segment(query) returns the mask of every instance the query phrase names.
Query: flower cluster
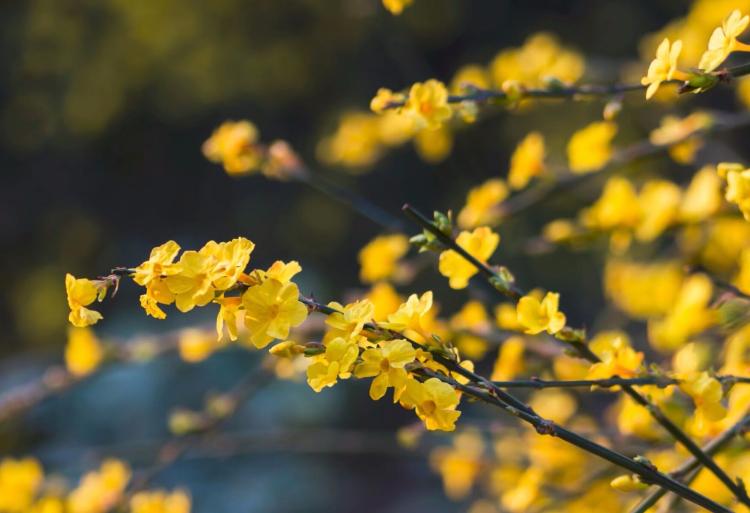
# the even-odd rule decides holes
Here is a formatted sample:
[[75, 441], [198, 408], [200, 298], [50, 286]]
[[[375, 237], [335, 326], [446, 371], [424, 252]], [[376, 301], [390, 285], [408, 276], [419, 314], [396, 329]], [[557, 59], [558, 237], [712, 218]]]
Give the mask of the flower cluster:
[[53, 476], [45, 476], [44, 470], [39, 462], [32, 458], [17, 459], [5, 458], [0, 461], [0, 511], [4, 513], [22, 513], [26, 512], [45, 513], [105, 513], [116, 508], [132, 513], [191, 513], [191, 500], [188, 494], [180, 489], [170, 492], [162, 490], [140, 490], [127, 497], [126, 490], [131, 480], [131, 471], [128, 465], [120, 460], [112, 459], [103, 461], [98, 470], [91, 471], [82, 476], [77, 486], [69, 489], [61, 485], [60, 479]]

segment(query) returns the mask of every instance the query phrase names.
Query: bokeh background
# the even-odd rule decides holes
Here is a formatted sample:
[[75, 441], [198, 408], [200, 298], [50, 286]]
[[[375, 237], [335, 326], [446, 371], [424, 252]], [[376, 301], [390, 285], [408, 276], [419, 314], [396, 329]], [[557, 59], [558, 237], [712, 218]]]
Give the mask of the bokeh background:
[[[532, 32], [547, 31], [586, 55], [588, 81], [613, 80], [626, 63], [638, 60], [641, 38], [687, 12], [688, 2], [672, 0], [553, 1], [419, 0], [400, 17], [391, 16], [377, 0], [27, 0], [7, 0], [0, 5], [0, 266], [3, 284], [0, 288], [0, 391], [36, 378], [51, 363], [60, 362], [68, 325], [63, 275], [96, 276], [116, 265], [137, 265], [154, 245], [172, 238], [187, 248], [243, 235], [257, 243], [252, 261], [261, 268], [277, 259], [296, 259], [302, 263], [301, 288], [322, 300], [341, 298], [360, 287], [356, 252], [383, 229], [321, 193], [299, 184], [268, 181], [262, 177], [232, 178], [201, 156], [201, 143], [225, 119], [252, 119], [266, 140], [286, 138], [318, 176], [359, 193], [396, 216], [408, 200], [424, 210], [461, 208], [467, 189], [489, 177], [504, 176], [513, 147], [532, 128], [543, 129], [552, 155], [561, 156], [568, 134], [600, 116], [602, 103], [550, 104], [520, 112], [498, 112], [457, 133], [452, 154], [440, 163], [424, 163], [409, 144], [389, 152], [368, 169], [357, 173], [319, 161], [317, 147], [347, 109], [365, 110], [377, 87], [401, 88], [432, 76], [447, 81], [464, 63], [489, 61], [502, 48], [520, 45]], [[457, 511], [465, 506], [447, 501], [423, 454], [398, 448], [393, 432], [414, 420], [407, 412], [366, 399], [366, 385], [351, 383], [317, 395], [302, 383], [274, 382], [249, 401], [226, 428], [242, 441], [243, 450], [196, 452], [158, 475], [155, 484], [190, 488], [196, 512]], [[167, 437], [166, 415], [174, 406], [200, 406], [206, 391], [229, 389], [258, 359], [250, 352], [229, 349], [198, 365], [189, 365], [170, 355], [144, 365], [116, 366], [0, 429], [0, 454], [33, 453], [57, 473], [72, 479], [107, 455], [122, 456], [139, 468], [150, 466], [160, 442]], [[522, 283], [560, 291], [573, 325], [594, 323], [602, 318], [601, 265], [601, 252], [529, 254], [523, 240], [559, 212], [573, 212], [578, 198], [571, 193], [498, 229], [503, 239], [497, 257], [512, 268]], [[97, 327], [101, 337], [124, 339], [212, 321], [213, 310], [157, 321], [142, 315], [134, 287], [124, 286], [115, 299], [100, 306], [106, 320]], [[429, 264], [404, 293], [434, 288], [444, 312], [450, 312], [479, 290], [453, 292]], [[660, 113], [644, 114], [639, 97], [621, 119], [619, 141], [640, 140], [656, 124]], [[708, 94], [711, 107], [738, 108], [731, 93]], [[721, 137], [736, 143], [749, 135], [740, 131]], [[484, 417], [484, 409], [467, 406], [474, 416]], [[660, 157], [638, 165], [659, 166]]]

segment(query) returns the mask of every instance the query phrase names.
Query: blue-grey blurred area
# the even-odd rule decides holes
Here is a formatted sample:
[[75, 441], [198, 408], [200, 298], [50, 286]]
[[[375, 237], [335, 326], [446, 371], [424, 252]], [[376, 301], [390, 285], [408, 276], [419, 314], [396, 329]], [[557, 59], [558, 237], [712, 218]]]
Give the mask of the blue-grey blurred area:
[[[48, 365], [60, 362], [67, 332], [64, 273], [93, 277], [115, 266], [139, 264], [154, 246], [172, 238], [186, 248], [198, 248], [206, 241], [245, 236], [257, 243], [251, 264], [263, 268], [278, 258], [302, 263], [301, 289], [324, 301], [341, 298], [359, 286], [356, 252], [383, 229], [304, 184], [271, 182], [259, 176], [233, 179], [201, 156], [201, 143], [225, 119], [250, 119], [260, 128], [263, 140], [287, 139], [316, 173], [362, 195], [398, 217], [401, 204], [410, 201], [424, 210], [461, 208], [468, 188], [488, 178], [504, 175], [511, 150], [531, 128], [543, 127], [558, 151], [569, 133], [601, 115], [601, 104], [550, 105], [519, 114], [498, 113], [457, 134], [454, 153], [438, 166], [421, 162], [410, 145], [389, 152], [369, 173], [356, 176], [316, 161], [316, 143], [335, 129], [339, 114], [350, 108], [365, 110], [378, 87], [402, 88], [431, 76], [446, 81], [465, 63], [487, 63], [501, 48], [520, 45], [532, 32], [549, 31], [590, 58], [588, 78], [616, 77], [621, 63], [637, 58], [640, 38], [687, 11], [687, 3], [670, 0], [529, 0], [417, 0], [399, 18], [390, 15], [377, 0], [6, 0], [0, 4], [0, 323], [0, 391], [37, 379]], [[384, 401], [368, 400], [366, 383], [350, 383], [316, 394], [303, 383], [271, 381], [249, 399], [217, 436], [219, 447], [197, 447], [154, 477], [154, 486], [189, 488], [196, 513], [458, 511], [466, 506], [447, 500], [423, 453], [398, 448], [394, 431], [415, 421], [414, 415]], [[231, 348], [193, 366], [169, 354], [145, 364], [115, 365], [0, 429], [2, 454], [35, 454], [49, 470], [73, 480], [107, 456], [124, 457], [137, 469], [150, 467], [167, 436], [167, 414], [174, 406], [199, 408], [208, 392], [228, 390], [258, 364], [258, 354]], [[551, 219], [533, 212], [500, 229], [503, 240], [499, 256], [527, 284], [542, 284], [561, 292], [574, 325], [593, 317], [601, 302], [600, 276], [586, 271], [601, 264], [601, 254], [560, 251], [540, 256], [526, 256], [519, 241]], [[119, 340], [212, 321], [214, 310], [183, 315], [170, 311], [166, 322], [144, 316], [134, 287], [126, 283], [113, 300], [103, 303], [99, 335]], [[466, 300], [467, 291], [452, 292], [432, 266], [426, 266], [406, 293], [434, 289], [446, 314]], [[650, 127], [623, 120], [624, 139], [644, 137]], [[490, 417], [483, 407], [466, 404], [465, 417]]]

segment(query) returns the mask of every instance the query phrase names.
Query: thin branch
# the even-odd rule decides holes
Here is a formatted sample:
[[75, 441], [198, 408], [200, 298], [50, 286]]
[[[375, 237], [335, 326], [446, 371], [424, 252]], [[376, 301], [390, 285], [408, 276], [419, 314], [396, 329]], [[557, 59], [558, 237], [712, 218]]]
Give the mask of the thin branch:
[[[746, 432], [750, 427], [750, 413], [719, 435], [703, 447], [703, 452], [709, 455], [713, 455], [722, 449], [737, 436]], [[661, 488], [657, 488], [634, 508], [630, 513], [645, 513], [659, 501], [668, 492]], [[677, 479], [690, 475], [690, 473], [698, 469], [702, 466], [702, 462], [693, 457], [684, 463], [670, 474]]]
[[475, 398], [498, 407], [533, 426], [540, 435], [554, 436], [627, 470], [639, 476], [643, 482], [655, 484], [678, 495], [683, 498], [710, 511], [719, 512], [727, 512], [731, 511], [672, 478], [658, 471], [655, 467], [639, 462], [620, 453], [596, 443], [569, 430], [535, 414], [513, 408], [488, 392], [474, 386], [464, 385], [449, 377], [423, 368], [420, 372], [430, 377], [434, 377]]
[[561, 176], [556, 181], [544, 182], [519, 192], [511, 196], [500, 205], [502, 219], [508, 219], [532, 208], [553, 195], [567, 191], [588, 180], [596, 177], [600, 178], [620, 167], [636, 160], [661, 153], [674, 145], [696, 136], [713, 134], [731, 130], [750, 124], [750, 114], [746, 113], [738, 114], [722, 114], [708, 127], [694, 131], [668, 145], [654, 145], [648, 139], [636, 142], [627, 147], [616, 152], [608, 162], [598, 170], [584, 174], [576, 174], [565, 168], [557, 173]]
[[[556, 436], [588, 452], [639, 475], [645, 482], [659, 485], [708, 510], [722, 513], [730, 511], [717, 503], [659, 472], [655, 468], [645, 465], [581, 436], [537, 415], [532, 408], [483, 377], [462, 367], [457, 362], [432, 351], [433, 358], [453, 372], [460, 374], [471, 382], [474, 386], [464, 385], [448, 376], [423, 368], [413, 371], [431, 377], [435, 377], [476, 398], [499, 407], [520, 419], [534, 426], [539, 434]], [[368, 323], [364, 327], [375, 334], [386, 333], [394, 337], [405, 339], [417, 348], [429, 349], [400, 332], [380, 327], [375, 323]], [[312, 310], [330, 314], [338, 311], [309, 298], [300, 296], [300, 300]]]
[[[509, 93], [502, 90], [478, 88], [472, 86], [467, 94], [455, 95], [449, 95], [448, 103], [501, 101], [509, 99], [515, 101], [522, 99], [565, 99], [574, 100], [585, 97], [600, 98], [607, 98], [630, 92], [644, 91], [648, 87], [640, 83], [616, 83], [614, 84], [586, 84], [567, 86], [560, 84], [554, 84], [545, 88], [526, 88], [522, 86], [519, 90]], [[730, 68], [725, 68], [712, 72], [693, 72], [701, 76], [714, 77], [714, 83], [729, 82], [733, 79], [750, 74], [750, 63]], [[688, 92], [690, 88], [686, 88], [686, 82], [678, 80], [664, 81], [664, 84], [680, 85], [680, 93]], [[393, 108], [403, 107], [406, 101], [390, 102], [387, 108]]]
[[[679, 385], [682, 380], [665, 376], [645, 376], [647, 377], [629, 378], [614, 377], [605, 379], [591, 380], [547, 380], [534, 377], [524, 380], [493, 381], [494, 384], [503, 388], [532, 388], [536, 389], [553, 388], [571, 388], [590, 387], [595, 386], [601, 388], [611, 388], [617, 386], [656, 386], [662, 388], [673, 385]], [[740, 376], [725, 375], [714, 377], [722, 383], [732, 384], [737, 383], [750, 384], [750, 377]]]
[[[750, 499], [742, 483], [733, 481], [718, 465], [710, 456], [705, 454], [695, 442], [675, 424], [655, 405], [629, 385], [623, 385], [622, 390], [638, 404], [646, 408], [654, 419], [677, 441], [714, 474], [743, 504], [750, 505]], [[524, 292], [513, 283], [512, 289], [504, 290], [496, 286], [497, 280], [507, 281], [490, 266], [479, 261], [458, 245], [452, 237], [445, 234], [432, 222], [417, 210], [407, 204], [403, 208], [406, 214], [423, 228], [431, 233], [447, 248], [457, 252], [487, 278], [490, 284], [500, 293], [516, 301]], [[578, 353], [583, 358], [592, 363], [598, 363], [602, 360], [593, 353], [583, 340], [576, 338], [567, 341]]]

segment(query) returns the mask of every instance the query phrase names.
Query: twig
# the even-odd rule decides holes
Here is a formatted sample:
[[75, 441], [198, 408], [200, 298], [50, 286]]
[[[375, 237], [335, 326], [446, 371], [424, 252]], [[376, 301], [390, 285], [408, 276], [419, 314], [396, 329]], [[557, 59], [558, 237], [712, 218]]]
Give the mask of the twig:
[[[672, 385], [677, 385], [681, 383], [681, 380], [665, 376], [646, 376], [648, 377], [628, 378], [613, 377], [605, 379], [593, 380], [546, 380], [534, 377], [524, 380], [493, 381], [494, 384], [503, 388], [533, 388], [537, 389], [552, 388], [574, 388], [595, 386], [601, 388], [609, 388], [617, 386], [641, 386], [645, 385], [656, 386], [662, 388]], [[727, 383], [731, 384], [738, 383], [750, 384], [750, 377], [726, 375], [714, 377], [722, 383]]]
[[[656, 421], [676, 440], [681, 444], [696, 458], [713, 473], [743, 504], [750, 505], [750, 499], [742, 483], [733, 481], [716, 463], [710, 456], [705, 454], [695, 442], [675, 424], [655, 405], [629, 385], [623, 385], [622, 390], [638, 404], [645, 407]], [[523, 291], [514, 285], [506, 291], [496, 286], [497, 280], [503, 280], [501, 276], [488, 265], [480, 262], [457, 244], [453, 238], [445, 234], [432, 222], [417, 210], [407, 204], [403, 208], [406, 214], [426, 230], [433, 234], [446, 248], [456, 251], [485, 276], [493, 287], [506, 297], [516, 300], [523, 295]], [[602, 360], [593, 353], [582, 339], [566, 340], [578, 353], [583, 358], [592, 363], [598, 363]]]
[[[709, 455], [713, 455], [722, 449], [735, 437], [747, 431], [750, 426], [750, 413], [719, 435], [703, 447], [703, 452]], [[630, 513], [645, 513], [652, 507], [667, 493], [662, 487], [655, 490], [636, 506]], [[702, 466], [702, 462], [694, 457], [685, 462], [673, 472], [670, 474], [677, 479], [688, 475]]]

